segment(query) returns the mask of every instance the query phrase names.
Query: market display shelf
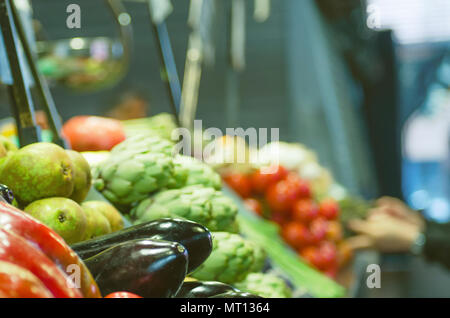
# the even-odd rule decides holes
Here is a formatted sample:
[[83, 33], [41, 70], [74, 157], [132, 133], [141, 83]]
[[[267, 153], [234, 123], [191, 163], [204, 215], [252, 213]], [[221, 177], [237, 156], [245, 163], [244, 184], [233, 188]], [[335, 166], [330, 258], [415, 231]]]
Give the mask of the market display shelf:
[[263, 219], [256, 215], [245, 207], [242, 200], [230, 189], [224, 185], [224, 193], [232, 198], [238, 206], [239, 210], [238, 216], [241, 233], [248, 238], [262, 245], [266, 251], [272, 267], [286, 277], [288, 281], [294, 288], [294, 295], [309, 295], [313, 297], [322, 298], [358, 297], [365, 285], [366, 269], [368, 265], [377, 262], [378, 256], [377, 252], [362, 252], [356, 253], [352, 262], [345, 268], [338, 279], [339, 283], [329, 278], [302, 261], [294, 250], [284, 243], [278, 233], [278, 226], [273, 223]]

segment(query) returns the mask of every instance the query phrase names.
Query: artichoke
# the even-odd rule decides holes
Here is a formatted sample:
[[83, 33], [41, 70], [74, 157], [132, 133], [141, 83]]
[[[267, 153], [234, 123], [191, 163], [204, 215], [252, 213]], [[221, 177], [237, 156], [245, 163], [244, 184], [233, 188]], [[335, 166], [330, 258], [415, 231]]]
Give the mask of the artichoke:
[[185, 186], [201, 184], [207, 187], [211, 187], [220, 190], [222, 186], [221, 179], [220, 175], [214, 171], [211, 167], [199, 160], [195, 158], [188, 156], [181, 155], [177, 155], [173, 160], [174, 166], [174, 173], [172, 181], [173, 181], [169, 186], [169, 188], [180, 188]]
[[127, 206], [147, 198], [149, 194], [161, 189], [167, 185], [172, 177], [173, 169], [172, 157], [162, 153], [143, 152], [135, 151], [129, 151], [117, 152], [113, 154], [98, 167], [94, 170], [94, 187], [99, 191], [111, 202], [116, 205], [123, 206]]
[[265, 254], [259, 246], [252, 242], [245, 239], [239, 235], [225, 232], [213, 232], [213, 250], [209, 258], [190, 276], [200, 280], [212, 280], [230, 284], [242, 281], [251, 271], [260, 271], [264, 264], [265, 258]]
[[125, 152], [130, 154], [145, 153], [160, 153], [164, 154], [168, 156], [172, 156], [174, 151], [174, 144], [171, 142], [158, 136], [146, 133], [147, 134], [138, 134], [130, 137], [125, 140], [114, 147], [111, 151], [111, 155], [114, 155]]
[[267, 273], [251, 273], [246, 276], [244, 280], [237, 283], [233, 285], [240, 290], [261, 296], [267, 298], [288, 298], [292, 297], [292, 292], [284, 280], [277, 276], [273, 274]]
[[154, 116], [146, 118], [142, 118], [122, 121], [127, 136], [133, 136], [137, 134], [140, 134], [144, 131], [157, 135], [167, 140], [171, 140], [173, 130], [177, 128], [174, 116], [168, 113], [160, 113]]
[[221, 192], [209, 187], [205, 187], [201, 185], [195, 185], [177, 189], [172, 189], [159, 192], [152, 197], [142, 201], [131, 211], [131, 215], [137, 224], [160, 218], [169, 218], [180, 217], [202, 224], [211, 231], [227, 231], [235, 228], [236, 224], [236, 217], [238, 208], [232, 200]]

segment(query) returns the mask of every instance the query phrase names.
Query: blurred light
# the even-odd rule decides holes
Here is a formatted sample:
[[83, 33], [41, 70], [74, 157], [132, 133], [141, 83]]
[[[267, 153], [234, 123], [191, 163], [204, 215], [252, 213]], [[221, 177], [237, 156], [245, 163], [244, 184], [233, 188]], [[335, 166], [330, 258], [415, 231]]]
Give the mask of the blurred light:
[[419, 190], [414, 192], [410, 195], [410, 201], [413, 209], [418, 210], [422, 210], [426, 208], [429, 204], [429, 195], [427, 191], [423, 190]]
[[71, 45], [72, 49], [77, 50], [82, 49], [84, 45], [84, 40], [81, 38], [72, 38], [70, 42], [70, 47]]
[[450, 209], [448, 201], [444, 198], [436, 198], [432, 200], [430, 205], [428, 209], [426, 210], [426, 214], [431, 218], [439, 222], [447, 222], [450, 218]]
[[448, 41], [450, 40], [450, 0], [367, 0], [367, 27], [374, 29], [393, 29], [395, 37], [397, 41], [403, 44]]
[[127, 13], [121, 13], [118, 17], [118, 19], [119, 23], [123, 26], [129, 25], [131, 22], [131, 18], [129, 14]]
[[95, 59], [101, 61], [106, 60], [109, 56], [109, 47], [107, 42], [103, 40], [97, 40], [92, 43], [92, 44], [90, 48], [91, 56]]

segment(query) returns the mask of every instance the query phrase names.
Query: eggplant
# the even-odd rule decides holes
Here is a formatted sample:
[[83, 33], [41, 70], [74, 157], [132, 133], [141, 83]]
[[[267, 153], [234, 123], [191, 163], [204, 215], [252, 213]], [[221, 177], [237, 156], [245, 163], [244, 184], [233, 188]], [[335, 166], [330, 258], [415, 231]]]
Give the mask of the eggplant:
[[158, 240], [132, 240], [109, 248], [100, 253], [89, 258], [84, 261], [98, 285], [102, 294], [105, 295], [119, 291], [125, 291], [137, 294], [145, 298], [166, 298], [173, 297], [178, 291], [183, 282], [187, 272], [188, 256], [187, 251], [180, 243]]
[[229, 291], [227, 292], [209, 297], [210, 298], [263, 298], [263, 297], [248, 293], [239, 291]]
[[210, 281], [190, 281], [183, 283], [180, 289], [175, 297], [178, 298], [206, 298], [228, 292], [234, 292], [238, 290], [231, 286], [220, 282]]
[[71, 248], [79, 255], [81, 259], [86, 259], [103, 251], [117, 244], [136, 239], [153, 239], [177, 242], [184, 246], [187, 250], [189, 255], [188, 274], [194, 270], [205, 261], [212, 251], [212, 240], [211, 233], [203, 226], [197, 223], [181, 219], [160, 219], [136, 225], [105, 235], [89, 240], [72, 245]]
[[0, 184], [0, 200], [7, 203], [12, 204], [13, 204], [14, 200], [14, 196], [12, 191], [5, 185], [4, 184]]

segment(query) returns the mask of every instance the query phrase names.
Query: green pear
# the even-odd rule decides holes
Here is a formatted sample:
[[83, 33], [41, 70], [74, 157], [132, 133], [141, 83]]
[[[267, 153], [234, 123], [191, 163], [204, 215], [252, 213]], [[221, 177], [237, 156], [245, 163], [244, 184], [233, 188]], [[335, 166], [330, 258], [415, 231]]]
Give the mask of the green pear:
[[63, 238], [69, 245], [83, 240], [86, 234], [87, 226], [87, 217], [80, 205], [71, 199], [59, 197], [52, 198], [48, 198], [35, 201], [25, 207], [24, 211], [51, 228]]
[[86, 197], [90, 189], [92, 180], [91, 171], [89, 164], [82, 154], [78, 152], [71, 150], [66, 150], [66, 152], [69, 156], [72, 162], [74, 168], [73, 172], [74, 184], [74, 188], [72, 193], [69, 198], [79, 203], [81, 203]]
[[1, 165], [0, 172], [0, 183], [7, 185], [13, 192], [19, 203], [24, 206], [32, 202], [43, 198], [54, 197], [68, 197], [72, 194], [74, 186], [73, 169], [73, 165], [69, 156], [63, 148], [55, 144], [44, 142], [38, 142], [26, 146], [8, 155]]
[[112, 205], [107, 202], [103, 201], [84, 201], [81, 205], [84, 211], [96, 211], [100, 213], [105, 216], [109, 223], [111, 227], [112, 232], [118, 231], [124, 227], [124, 221], [122, 216], [120, 212]]
[[84, 202], [81, 206], [87, 218], [87, 229], [85, 235], [84, 240], [88, 240], [102, 235], [107, 234], [112, 232], [110, 224], [108, 220], [101, 212], [94, 208], [86, 206]]
[[7, 156], [7, 150], [1, 142], [0, 143], [0, 158], [3, 158]]
[[12, 140], [2, 135], [0, 135], [0, 143], [5, 150], [7, 154], [9, 154], [13, 152], [18, 150], [18, 148]]

